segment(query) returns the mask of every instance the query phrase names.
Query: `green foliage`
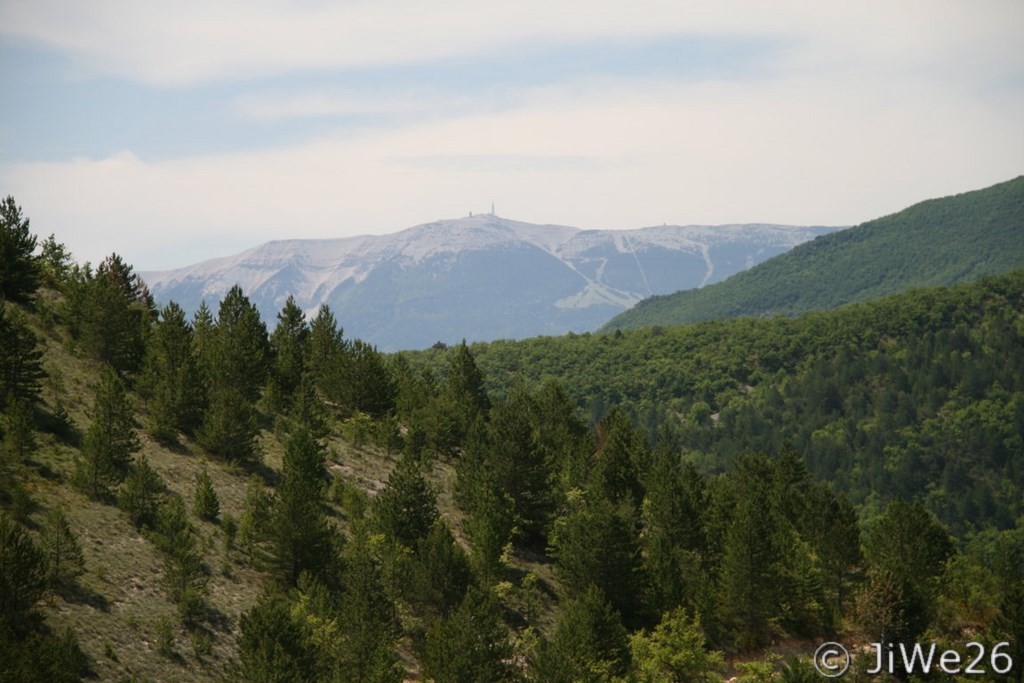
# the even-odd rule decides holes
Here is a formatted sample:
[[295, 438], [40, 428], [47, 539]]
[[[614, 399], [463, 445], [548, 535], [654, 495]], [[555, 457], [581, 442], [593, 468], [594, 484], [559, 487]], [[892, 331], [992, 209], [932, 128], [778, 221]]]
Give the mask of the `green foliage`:
[[0, 399], [5, 401], [9, 395], [19, 400], [33, 402], [38, 399], [40, 388], [40, 381], [44, 376], [41, 363], [42, 354], [37, 337], [26, 325], [21, 314], [15, 307], [0, 300]]
[[6, 462], [15, 465], [21, 465], [37, 447], [34, 431], [34, 423], [31, 405], [27, 401], [16, 399], [13, 394], [8, 394], [7, 401], [2, 422], [3, 430], [0, 445], [0, 464]]
[[333, 583], [335, 569], [334, 562], [338, 540], [327, 520], [325, 503], [326, 475], [322, 448], [306, 430], [297, 430], [288, 440], [283, 461], [281, 480], [271, 505], [271, 514], [268, 526], [272, 565], [279, 580], [285, 585], [294, 586], [302, 573], [306, 572], [326, 584]]
[[7, 196], [0, 204], [0, 261], [3, 265], [0, 275], [0, 299], [25, 303], [29, 302], [39, 285], [40, 271], [38, 260], [34, 255], [37, 239], [29, 230], [30, 219], [23, 217], [21, 207], [16, 204], [13, 196]]
[[724, 658], [721, 652], [707, 650], [699, 619], [691, 619], [683, 608], [664, 614], [661, 621], [649, 635], [645, 630], [631, 635], [629, 641], [633, 667], [638, 680], [647, 683], [698, 683], [718, 680], [725, 667]]
[[159, 474], [149, 464], [148, 459], [144, 454], [131, 467], [119, 491], [119, 507], [127, 514], [136, 528], [151, 528], [155, 526], [162, 495], [166, 489], [165, 484]]
[[384, 591], [380, 570], [371, 553], [366, 537], [358, 533], [344, 552], [342, 582], [345, 588], [339, 612], [338, 626], [337, 661], [335, 679], [341, 681], [385, 683], [390, 682], [399, 683], [403, 678], [403, 672], [398, 662], [395, 647], [398, 631], [396, 609]]
[[597, 588], [601, 594], [628, 624], [634, 624], [642, 617], [641, 588], [643, 582], [637, 523], [631, 508], [625, 504], [616, 505], [607, 499], [589, 492], [570, 492], [567, 511], [556, 521], [552, 532], [550, 553], [556, 560], [555, 570], [567, 597], [580, 597], [592, 588]]
[[73, 258], [66, 245], [57, 241], [52, 233], [41, 244], [40, 262], [41, 270], [49, 286], [59, 288], [65, 284], [72, 270]]
[[268, 387], [270, 403], [275, 411], [283, 412], [290, 410], [296, 400], [298, 391], [304, 372], [305, 347], [309, 334], [302, 311], [296, 304], [293, 297], [289, 296], [283, 308], [277, 317], [278, 321], [269, 341], [273, 359]]
[[206, 609], [208, 573], [203, 560], [194, 529], [188, 522], [184, 502], [180, 496], [172, 495], [159, 507], [156, 525], [156, 544], [164, 554], [164, 564], [163, 585], [171, 601], [176, 604], [185, 623], [193, 624], [200, 620]]
[[203, 410], [206, 404], [206, 382], [194, 350], [193, 332], [185, 318], [184, 311], [176, 304], [172, 302], [160, 311], [160, 317], [153, 329], [152, 336], [147, 345], [141, 387], [150, 398], [149, 406], [154, 435], [165, 441], [174, 441], [179, 431], [192, 433], [201, 422]]
[[508, 639], [508, 631], [501, 619], [498, 604], [490, 592], [471, 586], [459, 607], [448, 616], [437, 621], [427, 635], [423, 660], [424, 671], [427, 677], [439, 683], [473, 683], [484, 681], [502, 682], [516, 680], [516, 672], [509, 660], [513, 651]]
[[143, 281], [121, 257], [115, 253], [105, 259], [93, 273], [87, 263], [85, 268], [74, 267], [69, 283], [66, 306], [69, 331], [82, 349], [95, 358], [110, 365], [120, 372], [135, 372], [140, 366], [144, 356], [146, 337], [154, 315], [154, 303]]
[[97, 500], [109, 495], [111, 488], [123, 480], [130, 464], [132, 455], [140, 446], [134, 427], [131, 404], [122, 382], [112, 368], [106, 367], [102, 373], [100, 382], [96, 389], [93, 410], [93, 419], [86, 434], [82, 450], [82, 456], [77, 463], [76, 478], [79, 485], [88, 495]]
[[71, 585], [85, 570], [84, 556], [76, 535], [72, 529], [64, 512], [59, 509], [54, 509], [48, 514], [40, 535], [41, 549], [45, 560], [47, 580], [49, 587], [58, 587]]
[[1001, 275], [1024, 265], [1024, 242], [1019, 238], [1024, 228], [1024, 176], [982, 190], [923, 202], [900, 212], [845, 230], [821, 236], [725, 281], [699, 289], [648, 299], [610, 321], [604, 330], [634, 328], [651, 325], [680, 325], [706, 320], [746, 316], [791, 315], [817, 310], [827, 310], [852, 302], [865, 301], [922, 286], [949, 285], [991, 275]]
[[197, 478], [193, 495], [193, 513], [201, 519], [208, 521], [215, 521], [220, 513], [220, 502], [208, 472], [205, 467]]
[[292, 616], [290, 605], [285, 597], [277, 594], [272, 594], [263, 597], [258, 604], [241, 616], [240, 623], [238, 679], [258, 683], [301, 683], [322, 679], [317, 649], [303, 625]]
[[623, 674], [628, 664], [629, 652], [627, 633], [617, 614], [604, 599], [601, 591], [593, 586], [565, 602], [560, 607], [551, 639], [540, 641], [534, 656], [533, 679], [547, 683], [597, 683], [610, 680], [615, 676]]
[[44, 555], [36, 546], [27, 532], [17, 523], [0, 512], [0, 631], [13, 630], [17, 632], [24, 627], [30, 611], [42, 597], [47, 585], [46, 560]]
[[439, 516], [436, 495], [427, 481], [418, 460], [408, 455], [403, 455], [396, 466], [389, 475], [385, 488], [373, 501], [373, 516], [377, 527], [381, 532], [410, 549], [416, 548], [419, 541], [428, 535]]

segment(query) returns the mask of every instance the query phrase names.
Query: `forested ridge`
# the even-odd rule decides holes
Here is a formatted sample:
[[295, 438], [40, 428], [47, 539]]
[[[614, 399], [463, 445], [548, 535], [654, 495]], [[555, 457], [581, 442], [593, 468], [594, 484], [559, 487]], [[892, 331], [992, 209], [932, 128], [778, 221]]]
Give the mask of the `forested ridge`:
[[795, 315], [806, 312], [832, 309], [845, 304], [869, 300], [918, 287], [968, 282], [986, 275], [1000, 275], [1024, 265], [1024, 176], [983, 189], [925, 201], [894, 214], [812, 240], [722, 282], [669, 295], [651, 297], [612, 319], [603, 330], [626, 329], [655, 325], [681, 325], [705, 320], [753, 316]]
[[[158, 309], [132, 267], [114, 254], [98, 265], [78, 264], [54, 237], [39, 241], [10, 197], [0, 227], [0, 395], [4, 396], [0, 492], [0, 680], [102, 680], [495, 681], [805, 681], [818, 679], [807, 658], [821, 640], [998, 644], [1005, 641], [1018, 668], [987, 680], [1019, 680], [1024, 656], [1024, 531], [1021, 527], [1023, 272], [792, 320], [752, 320], [449, 348], [389, 356], [346, 336], [327, 306], [308, 322], [290, 300], [273, 321], [263, 321], [241, 288], [189, 319], [174, 303]], [[869, 659], [856, 661], [848, 680], [885, 680], [865, 674]]]

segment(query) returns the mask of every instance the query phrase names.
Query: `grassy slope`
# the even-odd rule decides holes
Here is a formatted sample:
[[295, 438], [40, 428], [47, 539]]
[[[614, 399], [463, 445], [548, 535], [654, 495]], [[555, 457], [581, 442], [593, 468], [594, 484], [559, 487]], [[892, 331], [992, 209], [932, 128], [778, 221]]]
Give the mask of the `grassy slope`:
[[[175, 605], [169, 601], [161, 587], [164, 560], [154, 546], [139, 533], [115, 505], [93, 502], [70, 485], [77, 449], [41, 432], [37, 437], [39, 446], [21, 480], [34, 502], [30, 525], [40, 528], [50, 508], [63, 507], [84, 551], [86, 569], [75, 590], [47, 597], [42, 607], [52, 628], [73, 627], [100, 680], [220, 681], [236, 648], [239, 616], [254, 604], [267, 580], [264, 574], [246, 565], [237, 549], [227, 558], [220, 526], [189, 516], [199, 533], [209, 571], [209, 604], [218, 615], [212, 626], [212, 651], [203, 657], [196, 656], [188, 631], [181, 627]], [[174, 451], [164, 447], [139, 429], [143, 449], [137, 456], [145, 455], [171, 490], [183, 496], [190, 510], [195, 479], [206, 466], [221, 502], [221, 515], [240, 516], [249, 472], [207, 456], [199, 447], [187, 442]], [[41, 327], [39, 318], [34, 318], [34, 330], [44, 341], [44, 367], [48, 375], [43, 386], [43, 412], [52, 413], [59, 401], [82, 435], [89, 424], [94, 383], [98, 382], [99, 365], [68, 352], [60, 331]], [[331, 471], [370, 493], [382, 488], [396, 459], [370, 448], [355, 448], [333, 436], [328, 443]], [[265, 431], [260, 435], [265, 464], [272, 470], [279, 470], [284, 447], [273, 433]], [[440, 465], [434, 475], [444, 513], [451, 515], [450, 472]], [[157, 652], [158, 633], [162, 620], [174, 625], [174, 657]], [[137, 417], [144, 417], [145, 407], [136, 397]], [[344, 516], [335, 508], [335, 519], [344, 527]], [[404, 653], [411, 667], [415, 663]]]
[[612, 319], [603, 330], [626, 329], [655, 325], [678, 325], [713, 319], [747, 316], [790, 315], [816, 310], [828, 310], [847, 303], [865, 301], [919, 286], [946, 285], [1004, 273], [1024, 265], [1024, 175], [1015, 179], [985, 189], [921, 203], [900, 212], [844, 231], [823, 236], [721, 282], [707, 287], [649, 299]]

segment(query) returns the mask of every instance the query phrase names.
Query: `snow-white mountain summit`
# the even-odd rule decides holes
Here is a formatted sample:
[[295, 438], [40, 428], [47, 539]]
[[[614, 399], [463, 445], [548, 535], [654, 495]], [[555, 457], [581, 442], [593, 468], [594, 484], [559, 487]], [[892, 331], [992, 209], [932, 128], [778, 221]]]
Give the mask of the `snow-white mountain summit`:
[[427, 347], [433, 343], [514, 338], [592, 330], [643, 298], [713, 283], [836, 228], [752, 224], [709, 226], [663, 226], [617, 231], [582, 230], [566, 226], [529, 224], [487, 214], [423, 224], [390, 235], [272, 241], [233, 256], [210, 260], [177, 270], [142, 273], [158, 302], [174, 301], [193, 312], [204, 299], [213, 310], [230, 287], [238, 283], [261, 312], [270, 329], [289, 294], [311, 317], [322, 303], [329, 304], [347, 337], [359, 337], [386, 350]]

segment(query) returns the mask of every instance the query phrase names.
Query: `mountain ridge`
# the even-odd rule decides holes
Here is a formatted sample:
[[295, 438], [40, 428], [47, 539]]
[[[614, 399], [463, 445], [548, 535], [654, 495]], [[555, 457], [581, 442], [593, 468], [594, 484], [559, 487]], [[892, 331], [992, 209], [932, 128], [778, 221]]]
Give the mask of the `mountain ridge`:
[[760, 223], [713, 226], [655, 226], [623, 231], [585, 230], [569, 226], [525, 223], [487, 213], [469, 217], [429, 222], [386, 235], [269, 241], [235, 255], [211, 259], [175, 270], [141, 273], [159, 302], [175, 301], [191, 312], [204, 300], [213, 307], [232, 285], [240, 284], [270, 324], [290, 294], [310, 317], [326, 302], [348, 331], [385, 349], [422, 348], [440, 340], [516, 338], [594, 329], [614, 315], [650, 295], [713, 282], [835, 228], [819, 226], [786, 226]]

